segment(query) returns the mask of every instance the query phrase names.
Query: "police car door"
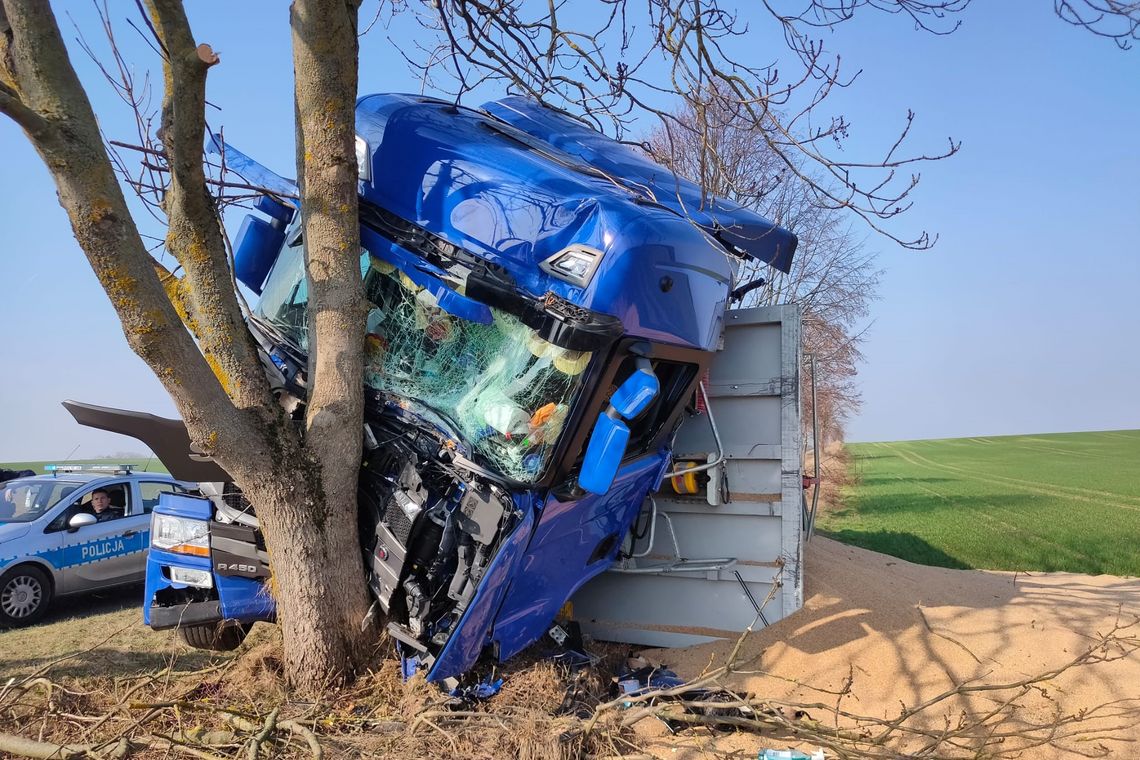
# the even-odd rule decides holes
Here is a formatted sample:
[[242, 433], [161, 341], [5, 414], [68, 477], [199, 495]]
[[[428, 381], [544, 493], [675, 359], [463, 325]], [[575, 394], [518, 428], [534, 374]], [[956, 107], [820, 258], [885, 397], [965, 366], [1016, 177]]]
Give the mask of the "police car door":
[[[141, 581], [145, 572], [145, 543], [149, 517], [144, 514], [129, 480], [98, 486], [110, 493], [112, 507], [123, 510], [122, 517], [82, 527], [73, 533], [64, 533], [65, 553], [69, 561], [63, 571], [65, 589], [67, 593]], [[88, 491], [76, 503], [89, 503], [92, 491]]]

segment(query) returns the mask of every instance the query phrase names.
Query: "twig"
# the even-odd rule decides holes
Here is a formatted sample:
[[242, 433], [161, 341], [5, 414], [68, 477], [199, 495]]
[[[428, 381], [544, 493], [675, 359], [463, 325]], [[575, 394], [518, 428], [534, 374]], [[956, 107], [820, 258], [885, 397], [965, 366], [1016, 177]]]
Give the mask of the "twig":
[[981, 660], [967, 647], [957, 640], [947, 635], [934, 630], [926, 617], [921, 605], [916, 605], [916, 609], [925, 627], [928, 632], [953, 644], [959, 648], [972, 658], [976, 663], [981, 664]]
[[7, 753], [21, 757], [49, 760], [70, 760], [76, 758], [85, 758], [92, 757], [90, 745], [63, 745], [33, 740], [0, 732], [0, 752]]
[[277, 720], [279, 713], [279, 708], [274, 708], [267, 717], [264, 726], [260, 732], [254, 736], [250, 738], [247, 754], [248, 760], [257, 760], [259, 750], [262, 744], [269, 739], [276, 727]]

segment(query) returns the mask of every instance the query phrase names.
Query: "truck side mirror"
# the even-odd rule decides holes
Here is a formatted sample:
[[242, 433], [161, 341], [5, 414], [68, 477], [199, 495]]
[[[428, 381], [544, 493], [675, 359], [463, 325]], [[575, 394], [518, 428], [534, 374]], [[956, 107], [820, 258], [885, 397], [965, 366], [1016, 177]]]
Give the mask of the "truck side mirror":
[[268, 221], [250, 214], [246, 216], [239, 231], [234, 251], [234, 272], [236, 279], [260, 295], [266, 278], [285, 240], [285, 228], [294, 217], [294, 209], [268, 196], [262, 195], [258, 201], [255, 208], [271, 217]]
[[660, 390], [660, 385], [647, 359], [639, 358], [637, 368], [622, 384], [614, 393], [610, 402], [611, 406], [625, 419], [630, 420], [640, 414], [658, 394]]
[[630, 430], [622, 420], [609, 416], [609, 412], [614, 410], [612, 405], [608, 411], [600, 414], [591, 435], [579, 479], [579, 485], [586, 491], [597, 494], [605, 493], [611, 486], [625, 451], [630, 435]]
[[622, 419], [632, 419], [642, 412], [659, 393], [660, 385], [648, 360], [642, 357], [637, 360], [637, 368], [612, 395], [608, 409], [600, 415], [591, 434], [578, 483], [584, 490], [597, 494], [605, 493], [611, 486], [625, 452], [630, 436], [630, 429]]

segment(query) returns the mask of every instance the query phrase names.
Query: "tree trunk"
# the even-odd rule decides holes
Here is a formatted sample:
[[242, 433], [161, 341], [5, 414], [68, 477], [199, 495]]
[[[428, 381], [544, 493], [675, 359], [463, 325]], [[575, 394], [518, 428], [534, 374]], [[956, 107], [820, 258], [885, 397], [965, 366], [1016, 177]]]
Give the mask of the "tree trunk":
[[[351, 679], [376, 648], [375, 626], [365, 624], [369, 603], [356, 524], [356, 490], [335, 504], [322, 489], [319, 467], [305, 448], [297, 446], [295, 434], [284, 421], [279, 429], [268, 431], [278, 440], [280, 457], [272, 467], [262, 467], [255, 462], [233, 473], [256, 508], [273, 566], [273, 591], [277, 604], [278, 621], [283, 633], [286, 672], [291, 685], [303, 693], [315, 694]], [[359, 466], [359, 458], [351, 463], [354, 478]]]
[[[319, 495], [303, 525], [282, 525], [291, 541], [294, 529], [303, 540], [294, 550], [313, 553], [302, 562], [290, 562], [286, 572], [298, 577], [277, 577], [282, 593], [297, 594], [304, 611], [293, 607], [282, 621], [291, 673], [312, 683], [337, 665], [362, 663], [375, 640], [373, 627], [361, 625], [370, 603], [357, 531], [357, 486], [362, 449], [364, 328], [366, 311], [360, 265], [357, 168], [355, 152], [355, 108], [358, 60], [357, 3], [353, 0], [295, 0], [291, 9], [294, 60], [297, 163], [309, 290], [309, 375], [311, 388], [306, 409], [305, 448], [311, 465], [305, 473]], [[313, 611], [307, 614], [306, 595], [311, 595]]]
[[298, 85], [298, 113], [307, 117], [300, 156], [313, 156], [302, 171], [312, 302], [311, 396], [304, 438], [272, 399], [234, 294], [215, 209], [206, 192], [201, 165], [205, 74], [217, 60], [208, 47], [195, 46], [180, 1], [150, 0], [151, 14], [166, 53], [163, 145], [173, 173], [165, 204], [172, 223], [168, 244], [186, 272], [178, 287], [184, 310], [198, 337], [197, 344], [167, 294], [132, 219], [102, 141], [91, 105], [75, 74], [51, 10], [43, 0], [0, 0], [0, 110], [21, 126], [49, 168], [79, 244], [116, 310], [128, 343], [158, 376], [184, 419], [193, 441], [230, 473], [255, 505], [273, 559], [275, 592], [285, 640], [286, 675], [298, 689], [311, 693], [349, 678], [365, 657], [374, 632], [363, 624], [369, 605], [356, 526], [356, 480], [361, 455], [363, 306], [356, 207], [356, 169], [353, 141], [356, 51], [355, 5], [341, 2], [313, 10], [301, 3], [294, 18], [300, 71], [309, 72]]

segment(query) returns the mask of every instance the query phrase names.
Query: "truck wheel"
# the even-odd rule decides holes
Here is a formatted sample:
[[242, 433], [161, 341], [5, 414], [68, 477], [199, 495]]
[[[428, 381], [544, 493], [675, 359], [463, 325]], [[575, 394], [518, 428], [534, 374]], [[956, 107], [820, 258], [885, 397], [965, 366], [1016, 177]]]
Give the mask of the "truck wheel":
[[250, 627], [233, 624], [207, 624], [202, 625], [179, 627], [177, 633], [182, 642], [193, 648], [214, 651], [231, 651], [237, 648], [243, 642]]
[[47, 611], [52, 595], [51, 585], [45, 573], [35, 566], [25, 565], [11, 569], [0, 577], [0, 626], [13, 627], [29, 625], [35, 622]]

